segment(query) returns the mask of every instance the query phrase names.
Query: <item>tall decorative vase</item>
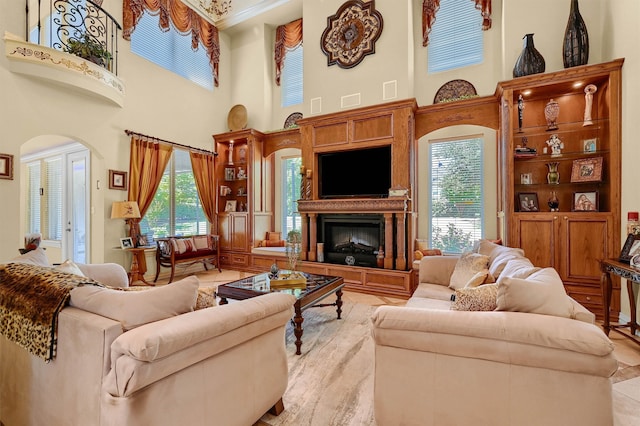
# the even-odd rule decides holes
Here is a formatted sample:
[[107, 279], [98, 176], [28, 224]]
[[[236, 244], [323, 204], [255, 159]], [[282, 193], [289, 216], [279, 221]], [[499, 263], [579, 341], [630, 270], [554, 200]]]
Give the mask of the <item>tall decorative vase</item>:
[[546, 104], [544, 111], [545, 118], [547, 123], [547, 131], [558, 130], [557, 121], [559, 114], [559, 106], [558, 102], [552, 99]]
[[564, 38], [563, 51], [563, 57], [564, 67], [568, 68], [587, 64], [589, 53], [589, 42], [587, 29], [584, 21], [579, 11], [578, 0], [571, 0], [571, 7]]
[[548, 167], [547, 180], [549, 184], [559, 184], [559, 175], [558, 168], [559, 162], [554, 162], [550, 163], [546, 163], [547, 167]]
[[545, 60], [538, 50], [534, 47], [533, 34], [526, 34], [524, 38], [524, 48], [520, 55], [516, 61], [513, 71], [513, 78], [539, 73], [543, 73], [545, 70]]

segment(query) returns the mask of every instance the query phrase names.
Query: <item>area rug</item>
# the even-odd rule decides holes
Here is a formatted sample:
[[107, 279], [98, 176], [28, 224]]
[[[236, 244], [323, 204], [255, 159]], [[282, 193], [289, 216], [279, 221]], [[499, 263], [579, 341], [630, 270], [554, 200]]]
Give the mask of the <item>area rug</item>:
[[309, 425], [327, 426], [360, 425], [374, 425], [373, 403], [373, 342], [370, 329], [370, 316], [377, 307], [364, 304], [347, 302], [343, 306], [342, 319], [337, 321], [335, 307], [312, 308], [303, 312], [304, 317], [301, 355], [295, 355], [295, 338], [292, 325], [288, 326], [286, 331], [289, 371], [289, 385], [283, 399], [285, 411], [278, 416], [267, 414], [256, 424], [260, 426]]

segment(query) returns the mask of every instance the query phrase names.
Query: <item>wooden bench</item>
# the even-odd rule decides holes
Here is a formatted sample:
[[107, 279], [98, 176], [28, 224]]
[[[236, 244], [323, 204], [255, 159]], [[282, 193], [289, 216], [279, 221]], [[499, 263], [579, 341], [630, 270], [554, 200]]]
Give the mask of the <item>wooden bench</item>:
[[175, 268], [177, 264], [194, 264], [198, 262], [203, 263], [205, 270], [208, 270], [207, 264], [213, 264], [221, 273], [219, 254], [219, 235], [207, 234], [209, 235], [179, 236], [175, 236], [156, 239], [157, 248], [156, 253], [156, 273], [154, 281], [157, 282], [161, 267], [166, 267], [171, 268], [171, 272], [169, 283], [172, 282], [175, 274]]

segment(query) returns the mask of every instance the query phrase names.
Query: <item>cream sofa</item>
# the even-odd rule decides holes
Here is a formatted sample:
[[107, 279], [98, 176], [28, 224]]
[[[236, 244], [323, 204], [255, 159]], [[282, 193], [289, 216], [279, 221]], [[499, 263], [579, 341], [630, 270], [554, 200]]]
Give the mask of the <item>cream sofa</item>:
[[[618, 370], [612, 343], [594, 323], [594, 315], [565, 294], [558, 274], [551, 268], [534, 268], [520, 250], [494, 246], [484, 240], [476, 251], [485, 253], [489, 259], [488, 270], [499, 271], [496, 284], [486, 284], [474, 289], [449, 289], [459, 259], [455, 256], [431, 256], [421, 259], [419, 286], [405, 307], [382, 306], [372, 316], [372, 329], [375, 345], [375, 371], [374, 402], [377, 425], [584, 425], [605, 426], [613, 423], [610, 377]], [[497, 306], [491, 311], [462, 311], [450, 298], [467, 296], [477, 290], [487, 294], [493, 291], [492, 302]]]
[[[0, 334], [0, 424], [7, 425], [201, 425], [219, 424], [244, 426], [254, 424], [268, 409], [277, 414], [283, 409], [281, 398], [289, 381], [284, 331], [293, 314], [294, 296], [274, 293], [222, 306], [193, 311], [198, 284], [197, 278], [191, 277], [168, 285], [141, 291], [122, 291], [106, 289], [90, 285], [78, 287], [71, 291], [71, 305], [58, 314], [58, 344], [56, 357], [48, 364]], [[169, 304], [186, 312], [146, 323]], [[116, 264], [113, 271], [122, 278]], [[108, 316], [89, 311], [107, 312]], [[81, 268], [89, 273], [91, 266]]]

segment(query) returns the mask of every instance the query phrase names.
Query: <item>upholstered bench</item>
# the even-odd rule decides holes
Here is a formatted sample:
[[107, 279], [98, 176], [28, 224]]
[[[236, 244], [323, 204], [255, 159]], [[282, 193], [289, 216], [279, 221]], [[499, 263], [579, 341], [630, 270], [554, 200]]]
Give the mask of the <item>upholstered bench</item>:
[[157, 282], [161, 267], [166, 267], [171, 268], [169, 283], [172, 282], [175, 274], [175, 266], [178, 264], [193, 264], [199, 262], [203, 263], [205, 270], [208, 269], [207, 264], [213, 264], [221, 272], [219, 256], [219, 235], [207, 234], [209, 235], [181, 236], [174, 236], [166, 238], [160, 238], [156, 239], [157, 248], [156, 253], [156, 273], [154, 281]]

